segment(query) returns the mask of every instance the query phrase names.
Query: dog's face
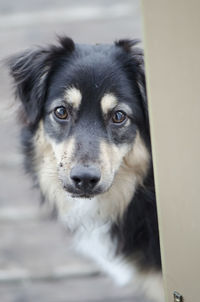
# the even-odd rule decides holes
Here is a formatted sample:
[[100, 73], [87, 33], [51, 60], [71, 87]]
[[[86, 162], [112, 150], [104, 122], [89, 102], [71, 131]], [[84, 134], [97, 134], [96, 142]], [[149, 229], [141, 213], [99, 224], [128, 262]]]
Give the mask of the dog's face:
[[144, 77], [142, 67], [141, 54], [136, 50], [132, 50], [132, 41], [121, 41], [113, 45], [96, 45], [92, 46], [76, 45], [69, 39], [63, 39], [60, 47], [53, 47], [47, 50], [42, 50], [21, 55], [18, 59], [12, 59], [11, 66], [12, 73], [17, 83], [17, 93], [24, 104], [27, 127], [32, 130], [34, 155], [34, 169], [39, 181], [42, 191], [47, 190], [48, 184], [47, 178], [53, 175], [54, 181], [54, 190], [58, 189], [68, 193], [73, 197], [92, 197], [109, 191], [122, 168], [132, 171], [136, 180], [141, 182], [147, 173], [149, 161], [149, 152], [147, 147], [148, 133], [148, 125], [144, 92]]

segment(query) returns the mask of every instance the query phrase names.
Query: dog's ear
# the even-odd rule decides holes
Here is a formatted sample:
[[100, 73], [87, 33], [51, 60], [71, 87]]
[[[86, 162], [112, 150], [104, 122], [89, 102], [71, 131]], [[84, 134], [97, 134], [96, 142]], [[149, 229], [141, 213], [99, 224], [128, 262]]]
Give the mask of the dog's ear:
[[45, 85], [47, 77], [49, 71], [49, 67], [47, 63], [48, 52], [47, 51], [36, 49], [38, 50], [28, 50], [18, 55], [11, 57], [8, 61], [11, 75], [14, 79], [16, 97], [20, 99], [23, 105], [26, 117], [27, 123], [34, 124], [39, 118], [39, 114], [41, 111], [43, 102], [45, 95], [46, 89]]
[[60, 46], [49, 46], [49, 48], [45, 49], [40, 48], [32, 50], [28, 50], [18, 55], [12, 57], [7, 60], [10, 70], [10, 75], [14, 78], [15, 90], [16, 95], [21, 101], [23, 105], [25, 112], [26, 120], [29, 124], [33, 125], [38, 122], [41, 116], [47, 90], [47, 84], [49, 76], [55, 62], [59, 56], [67, 55], [74, 50], [74, 42], [69, 38], [65, 37], [63, 38], [59, 38]]
[[124, 62], [126, 70], [127, 70], [129, 78], [137, 84], [138, 92], [141, 98], [142, 102], [142, 107], [147, 125], [149, 127], [148, 106], [147, 100], [146, 85], [145, 77], [144, 62], [144, 55], [142, 50], [135, 46], [141, 41], [139, 40], [130, 40], [126, 39], [128, 40], [120, 40], [116, 42], [116, 46], [121, 47], [127, 54], [127, 56]]

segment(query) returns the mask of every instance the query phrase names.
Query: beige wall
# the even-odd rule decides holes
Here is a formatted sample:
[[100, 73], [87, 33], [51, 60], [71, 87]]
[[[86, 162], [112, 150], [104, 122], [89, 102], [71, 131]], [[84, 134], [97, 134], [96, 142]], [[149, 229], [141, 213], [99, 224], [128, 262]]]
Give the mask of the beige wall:
[[166, 302], [174, 301], [172, 291], [176, 290], [184, 295], [184, 302], [200, 302], [200, 1], [188, 0], [142, 0], [142, 8], [144, 31], [144, 38], [146, 66], [151, 128], [158, 206], [162, 254], [166, 292]]

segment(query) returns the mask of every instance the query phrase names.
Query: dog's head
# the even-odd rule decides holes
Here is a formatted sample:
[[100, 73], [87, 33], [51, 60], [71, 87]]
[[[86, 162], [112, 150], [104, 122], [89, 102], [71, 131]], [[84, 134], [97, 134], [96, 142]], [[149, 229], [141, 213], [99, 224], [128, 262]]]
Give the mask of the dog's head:
[[[135, 47], [136, 41], [122, 40], [112, 45], [83, 45], [75, 44], [70, 38], [61, 38], [59, 46], [51, 46], [45, 49], [38, 49], [26, 52], [10, 60], [11, 73], [15, 80], [17, 96], [21, 99], [24, 110], [24, 124], [31, 134], [32, 148], [30, 161], [43, 192], [49, 191], [56, 198], [56, 192], [68, 193], [74, 197], [90, 197], [105, 193], [110, 190], [117, 177], [123, 182], [130, 182], [129, 177], [133, 177], [135, 182], [142, 182], [147, 173], [149, 162], [149, 134], [142, 51]], [[122, 173], [120, 179], [118, 173]]]

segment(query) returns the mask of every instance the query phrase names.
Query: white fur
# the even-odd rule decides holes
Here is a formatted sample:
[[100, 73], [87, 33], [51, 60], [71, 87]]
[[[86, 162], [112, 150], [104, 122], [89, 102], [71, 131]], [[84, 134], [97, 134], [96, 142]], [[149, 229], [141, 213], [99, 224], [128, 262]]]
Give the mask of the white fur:
[[[110, 237], [110, 231], [112, 220], [115, 220], [115, 214], [119, 213], [119, 209], [116, 210], [116, 204], [122, 204], [116, 201], [115, 205], [114, 198], [110, 200], [106, 198], [107, 196], [103, 194], [91, 199], [77, 198], [67, 197], [68, 205], [70, 205], [67, 212], [61, 214], [61, 219], [66, 226], [74, 232], [74, 248], [80, 253], [96, 262], [101, 269], [111, 276], [114, 281], [120, 286], [131, 285], [133, 292], [141, 291], [154, 302], [164, 302], [164, 297], [161, 273], [150, 272], [142, 274], [138, 272], [137, 268], [133, 261], [129, 262], [120, 255], [116, 255], [117, 242]], [[115, 197], [121, 200], [122, 196], [120, 190], [121, 188], [119, 183], [115, 187]]]
[[117, 283], [121, 285], [127, 284], [131, 280], [133, 276], [133, 271], [131, 267], [126, 263], [122, 257], [116, 257], [116, 253], [117, 243], [113, 242], [110, 237], [110, 232], [111, 222], [109, 221], [109, 217], [102, 217], [100, 210], [99, 212], [100, 207], [97, 198], [87, 199], [82, 198], [78, 199], [71, 198], [69, 197], [68, 201], [73, 204], [68, 211], [66, 215], [62, 215], [62, 220], [66, 226], [75, 232], [74, 241], [74, 246], [77, 251], [82, 254], [95, 260], [98, 265], [105, 271], [114, 278]]
[[116, 244], [112, 242], [109, 234], [110, 224], [108, 223], [101, 226], [96, 227], [89, 231], [83, 228], [79, 229], [75, 237], [75, 245], [76, 249], [80, 254], [80, 252], [88, 257], [92, 259], [106, 272], [114, 279], [116, 283], [120, 285], [124, 285], [128, 283], [133, 277], [134, 272], [132, 267], [121, 257], [115, 255], [116, 249]]
[[75, 199], [71, 197], [68, 197], [68, 201], [71, 205], [66, 214], [61, 215], [62, 220], [65, 225], [74, 232], [74, 247], [77, 251], [85, 256], [94, 260], [102, 270], [109, 274], [116, 283], [121, 286], [130, 284], [134, 292], [135, 291], [143, 291], [147, 296], [149, 298], [156, 302], [164, 302], [164, 297], [161, 274], [153, 272], [143, 273], [145, 274], [139, 273], [133, 261], [129, 262], [121, 256], [116, 254], [117, 242], [110, 238], [110, 231], [111, 223], [108, 217], [101, 215], [99, 200], [96, 198], [88, 199], [80, 198]]

